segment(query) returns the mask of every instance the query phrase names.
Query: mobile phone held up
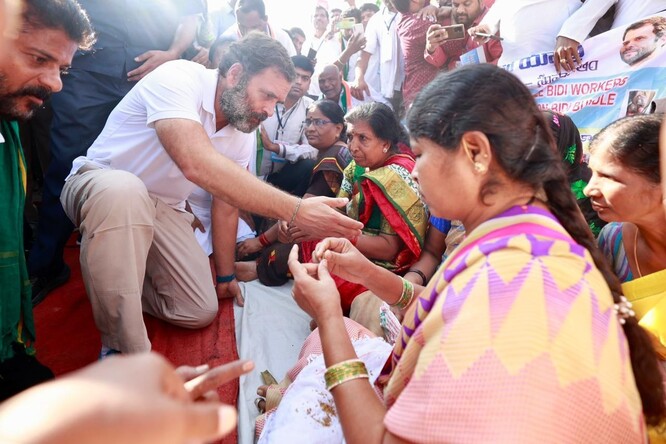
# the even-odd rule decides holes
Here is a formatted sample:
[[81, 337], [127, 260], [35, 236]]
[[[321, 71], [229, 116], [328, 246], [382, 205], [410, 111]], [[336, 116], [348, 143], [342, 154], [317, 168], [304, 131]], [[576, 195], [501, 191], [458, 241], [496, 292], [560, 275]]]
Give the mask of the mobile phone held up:
[[443, 26], [439, 29], [446, 31], [447, 36], [445, 40], [455, 40], [464, 39], [466, 35], [465, 34], [465, 28], [463, 24], [456, 24], [458, 25]]
[[354, 18], [352, 17], [346, 17], [348, 18], [344, 18], [337, 22], [336, 27], [338, 30], [353, 29], [356, 22]]
[[364, 33], [364, 28], [362, 23], [358, 23], [354, 25], [353, 30], [353, 34], [356, 35], [358, 34], [363, 35]]

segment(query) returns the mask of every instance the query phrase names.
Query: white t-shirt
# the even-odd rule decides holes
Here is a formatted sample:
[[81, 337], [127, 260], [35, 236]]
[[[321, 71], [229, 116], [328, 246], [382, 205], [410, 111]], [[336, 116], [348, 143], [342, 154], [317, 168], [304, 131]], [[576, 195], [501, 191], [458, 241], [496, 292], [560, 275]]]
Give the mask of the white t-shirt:
[[398, 14], [391, 12], [384, 6], [381, 11], [373, 15], [369, 21], [365, 30], [366, 44], [363, 51], [371, 54], [365, 74], [365, 82], [388, 99], [393, 97], [394, 91], [400, 91], [404, 77], [404, 59], [401, 52], [397, 32]]
[[581, 0], [496, 0], [480, 24], [488, 24], [493, 34], [499, 30], [500, 34], [503, 39], [502, 44], [503, 52], [498, 62], [499, 67], [536, 53], [553, 51], [556, 39], [564, 22], [582, 5]]
[[199, 64], [181, 59], [165, 63], [146, 76], [126, 95], [111, 113], [103, 130], [85, 155], [75, 159], [70, 175], [75, 174], [82, 165], [91, 162], [100, 167], [124, 170], [133, 173], [143, 181], [149, 193], [175, 208], [184, 209], [184, 202], [197, 186], [186, 178], [161, 144], [153, 125], [158, 120], [174, 118], [193, 120], [201, 124], [216, 150], [246, 169], [255, 146], [254, 135], [241, 132], [229, 125], [216, 132], [215, 107], [214, 103], [218, 77], [217, 70], [209, 70]]
[[270, 139], [274, 142], [279, 144], [279, 153], [273, 153], [265, 149], [259, 174], [263, 177], [281, 170], [287, 161], [293, 163], [305, 158], [315, 159], [317, 155], [318, 150], [309, 145], [304, 133], [305, 127], [304, 123], [308, 108], [314, 101], [308, 97], [304, 96], [287, 111], [283, 104], [278, 104], [276, 112], [262, 123]]

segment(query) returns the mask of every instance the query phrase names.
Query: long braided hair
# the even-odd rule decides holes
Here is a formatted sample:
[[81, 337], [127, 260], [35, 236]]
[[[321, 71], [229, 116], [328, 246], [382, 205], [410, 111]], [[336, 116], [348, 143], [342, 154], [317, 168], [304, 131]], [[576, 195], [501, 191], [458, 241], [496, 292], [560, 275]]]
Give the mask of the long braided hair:
[[[611, 291], [614, 301], [618, 303], [622, 294], [620, 283], [609, 267], [578, 207], [567, 181], [567, 177], [555, 146], [552, 134], [528, 89], [511, 73], [490, 64], [463, 66], [451, 72], [441, 74], [422, 90], [413, 103], [408, 116], [408, 126], [411, 138], [432, 140], [444, 149], [454, 151], [460, 146], [463, 134], [470, 131], [481, 131], [488, 138], [499, 166], [510, 179], [530, 186], [535, 195], [544, 189], [547, 199], [547, 207], [576, 242], [588, 250]], [[666, 415], [663, 384], [658, 362], [648, 335], [632, 316], [622, 325], [629, 345], [633, 372], [641, 399], [646, 422], [651, 425], [659, 424]], [[481, 199], [499, 191], [499, 182], [491, 177], [481, 189]]]

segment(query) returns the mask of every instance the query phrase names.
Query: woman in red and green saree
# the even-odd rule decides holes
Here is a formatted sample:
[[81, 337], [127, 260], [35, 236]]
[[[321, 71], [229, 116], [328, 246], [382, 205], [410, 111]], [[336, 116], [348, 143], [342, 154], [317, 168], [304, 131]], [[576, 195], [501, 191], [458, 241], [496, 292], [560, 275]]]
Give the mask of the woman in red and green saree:
[[[528, 89], [513, 74], [489, 64], [465, 66], [437, 77], [415, 98], [407, 120], [417, 161], [412, 174], [433, 216], [462, 221], [468, 237], [451, 254], [418, 296], [408, 281], [368, 262], [347, 239], [325, 239], [314, 249], [314, 264], [299, 263], [296, 246], [288, 261], [295, 280], [293, 293], [297, 304], [316, 320], [319, 328], [305, 342], [298, 365], [287, 374], [291, 383], [277, 409], [268, 415], [260, 442], [325, 442], [370, 443], [432, 442], [460, 443], [477, 442], [601, 442], [646, 443], [646, 423], [657, 424], [666, 414], [659, 365], [647, 334], [642, 330], [577, 206], [546, 122]], [[331, 273], [364, 285], [390, 304], [407, 308], [399, 338], [393, 348], [344, 317]]]
[[[345, 116], [347, 127], [348, 147], [353, 159], [345, 169], [338, 197], [349, 198], [345, 213], [350, 217], [360, 221], [364, 224], [361, 236], [351, 240], [362, 253], [376, 264], [395, 273], [404, 274], [419, 257], [428, 222], [427, 210], [420, 198], [411, 174], [414, 164], [413, 157], [404, 143], [405, 137], [401, 127], [391, 108], [379, 103], [369, 103], [358, 106]], [[355, 297], [367, 289], [363, 286], [335, 277], [342, 298], [341, 302], [344, 313], [348, 312]], [[259, 277], [267, 274], [274, 277], [276, 269], [283, 268], [286, 275], [286, 255], [278, 255], [274, 261], [260, 260], [258, 266]], [[301, 258], [308, 263], [318, 240], [305, 240], [297, 230], [291, 230], [292, 243], [300, 243]]]

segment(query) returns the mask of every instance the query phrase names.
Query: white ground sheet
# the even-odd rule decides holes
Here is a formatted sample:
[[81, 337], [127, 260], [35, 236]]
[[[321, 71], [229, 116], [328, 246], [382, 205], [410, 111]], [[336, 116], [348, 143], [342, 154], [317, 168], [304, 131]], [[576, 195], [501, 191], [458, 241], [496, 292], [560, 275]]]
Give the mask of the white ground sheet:
[[240, 387], [238, 400], [239, 420], [238, 432], [239, 444], [252, 444], [254, 440], [254, 422], [258, 412], [254, 402], [257, 397], [256, 390], [262, 383], [260, 372], [268, 369], [279, 383], [291, 367], [295, 364], [302, 345], [310, 332], [310, 317], [297, 306], [291, 295], [293, 280], [280, 287], [266, 287], [257, 280], [240, 284], [245, 298], [245, 307], [234, 307], [236, 337], [239, 357], [243, 359], [252, 359], [255, 364], [255, 370], [240, 379]]

